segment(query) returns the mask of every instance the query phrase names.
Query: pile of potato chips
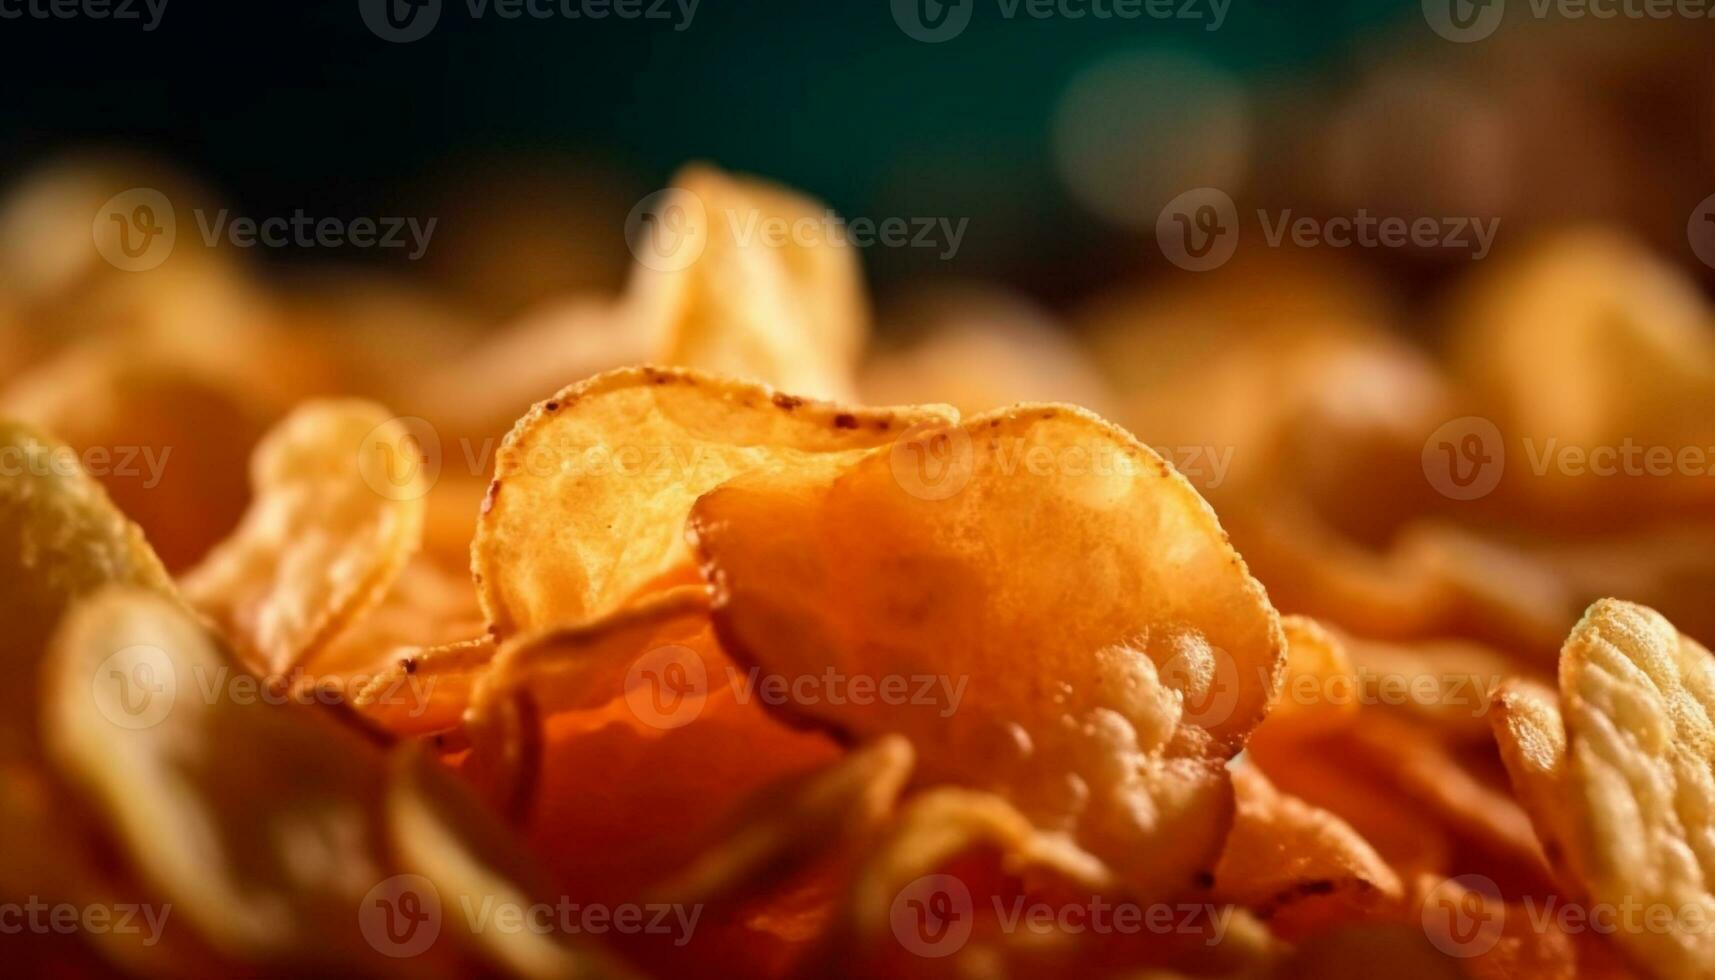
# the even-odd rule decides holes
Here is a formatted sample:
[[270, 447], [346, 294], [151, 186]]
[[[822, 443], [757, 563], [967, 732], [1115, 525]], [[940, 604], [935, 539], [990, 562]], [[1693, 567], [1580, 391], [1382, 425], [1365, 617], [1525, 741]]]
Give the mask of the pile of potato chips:
[[153, 269], [120, 269], [103, 259], [102, 203], [142, 180], [188, 207], [201, 193], [167, 175], [71, 166], [19, 186], [0, 217], [0, 606], [11, 629], [0, 709], [0, 941], [10, 970], [59, 976], [959, 976], [1436, 977], [1715, 976], [1715, 660], [1701, 643], [1715, 637], [1715, 316], [1675, 269], [1612, 232], [1571, 228], [1476, 267], [1423, 323], [1355, 268], [1249, 241], [1223, 269], [1100, 298], [1064, 322], [1005, 291], [966, 286], [928, 291], [886, 313], [876, 346], [855, 252], [841, 240], [741, 235], [753, 218], [813, 228], [822, 206], [764, 182], [693, 167], [655, 199], [624, 290], [560, 296], [499, 327], [411, 288], [360, 279], [267, 280], [228, 252], [183, 240]]

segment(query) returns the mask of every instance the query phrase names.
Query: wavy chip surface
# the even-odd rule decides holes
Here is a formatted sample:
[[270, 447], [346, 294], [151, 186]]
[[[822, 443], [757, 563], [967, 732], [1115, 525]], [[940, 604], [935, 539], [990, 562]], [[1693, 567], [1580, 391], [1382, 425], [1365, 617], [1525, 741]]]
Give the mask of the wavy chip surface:
[[285, 674], [329, 644], [352, 621], [381, 600], [420, 543], [427, 486], [422, 448], [409, 428], [378, 405], [360, 400], [334, 400], [306, 403], [277, 425], [258, 447], [251, 461], [255, 498], [236, 532], [181, 580], [190, 603], [222, 627], [251, 668], [269, 675]]
[[918, 435], [838, 469], [768, 471], [724, 486], [699, 500], [690, 523], [714, 597], [715, 626], [732, 656], [778, 678], [789, 695], [771, 708], [857, 738], [903, 733], [919, 752], [919, 782], [942, 782], [1000, 793], [1046, 831], [1066, 832], [1139, 889], [1180, 888], [1211, 868], [1231, 812], [1231, 788], [1222, 764], [1261, 717], [1278, 683], [1285, 644], [1277, 616], [1201, 498], [1164, 461], [1125, 433], [1079, 409], [1027, 405]]
[[688, 370], [643, 367], [615, 370], [572, 386], [536, 406], [518, 422], [499, 451], [495, 474], [472, 547], [472, 565], [483, 607], [497, 636], [590, 621], [620, 608], [652, 583], [692, 566], [683, 533], [685, 519], [697, 497], [740, 473], [772, 468], [803, 469], [815, 460], [889, 444], [913, 426], [952, 420], [953, 410], [937, 406], [884, 409], [847, 408], [779, 393], [759, 384], [718, 378]]

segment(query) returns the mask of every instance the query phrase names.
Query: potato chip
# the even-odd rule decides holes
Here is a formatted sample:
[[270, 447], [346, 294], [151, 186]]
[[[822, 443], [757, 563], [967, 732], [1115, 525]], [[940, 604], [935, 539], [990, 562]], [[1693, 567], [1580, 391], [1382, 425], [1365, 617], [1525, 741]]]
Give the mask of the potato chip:
[[1492, 697], [1506, 679], [1523, 673], [1516, 660], [1482, 644], [1457, 640], [1393, 642], [1350, 637], [1346, 641], [1361, 688], [1361, 700], [1383, 711], [1395, 711], [1425, 725], [1442, 737], [1460, 743], [1487, 742], [1491, 728], [1488, 716]]
[[91, 342], [70, 349], [7, 388], [0, 400], [0, 414], [37, 425], [67, 442], [104, 486], [120, 510], [141, 525], [169, 569], [176, 571], [194, 564], [240, 520], [246, 493], [244, 466], [250, 450], [264, 430], [268, 408], [249, 393], [162, 358], [134, 344]]
[[887, 735], [812, 773], [788, 780], [757, 795], [693, 864], [651, 889], [654, 900], [681, 905], [705, 904], [737, 894], [751, 893], [778, 882], [820, 856], [872, 833], [889, 815], [910, 773], [914, 756], [908, 740]]
[[1214, 874], [1213, 893], [1218, 899], [1245, 906], [1270, 923], [1276, 932], [1290, 941], [1338, 922], [1396, 912], [1404, 891], [1398, 876], [1360, 835], [1334, 814], [1278, 791], [1256, 767], [1243, 764], [1232, 772], [1237, 802], [1233, 824]]
[[962, 413], [973, 414], [1027, 401], [1069, 402], [1105, 414], [1114, 400], [1104, 378], [1063, 324], [1022, 296], [994, 288], [946, 288], [915, 297], [888, 317], [889, 328], [907, 339], [877, 350], [865, 363], [858, 384], [866, 404], [948, 402]]
[[704, 165], [682, 169], [655, 209], [646, 213], [630, 244], [637, 259], [624, 303], [638, 331], [651, 340], [651, 361], [748, 379], [821, 398], [848, 400], [868, 326], [857, 252], [828, 210], [816, 202], [762, 181], [731, 176]]
[[[1630, 913], [1619, 920], [1612, 938], [1640, 966], [1665, 977], [1700, 975], [1715, 970], [1715, 935], [1706, 926], [1715, 920], [1715, 900], [1708, 883], [1715, 874], [1714, 838], [1715, 756], [1715, 662], [1705, 648], [1679, 633], [1666, 619], [1648, 608], [1613, 599], [1594, 603], [1568, 638], [1561, 660], [1560, 685], [1566, 737], [1564, 822], [1545, 828], [1548, 837], [1561, 837], [1567, 869], [1593, 903]], [[1531, 725], [1543, 736], [1531, 761], [1532, 784], [1540, 784], [1537, 766], [1550, 778], [1554, 768], [1551, 720], [1544, 711]]]
[[492, 629], [501, 640], [529, 630], [587, 622], [618, 609], [650, 581], [692, 562], [683, 538], [684, 519], [696, 497], [735, 475], [761, 467], [803, 465], [816, 458], [888, 444], [912, 426], [952, 419], [951, 410], [932, 406], [894, 409], [848, 409], [778, 393], [764, 387], [677, 369], [630, 368], [604, 374], [572, 386], [538, 405], [515, 426], [498, 453], [496, 471], [472, 547], [472, 569]]
[[[374, 746], [303, 705], [265, 703], [249, 678], [169, 599], [117, 587], [84, 601], [69, 614], [45, 666], [45, 737], [53, 759], [106, 819], [122, 856], [187, 925], [225, 955], [278, 968], [381, 969], [392, 960], [362, 931], [359, 912], [368, 891], [388, 877], [380, 815], [385, 783], [383, 761]], [[409, 970], [438, 972], [433, 957], [413, 960]]]
[[224, 629], [250, 668], [268, 676], [283, 676], [332, 642], [353, 620], [382, 599], [420, 541], [426, 487], [419, 447], [411, 430], [380, 407], [360, 400], [309, 402], [280, 423], [255, 450], [251, 475], [256, 497], [236, 533], [182, 578], [182, 588], [192, 604]]
[[1252, 738], [1290, 740], [1318, 735], [1341, 728], [1357, 715], [1361, 702], [1359, 681], [1343, 640], [1315, 620], [1305, 616], [1289, 615], [1280, 618], [1287, 643], [1285, 675], [1269, 713]]
[[496, 652], [491, 638], [483, 637], [433, 647], [396, 651], [391, 665], [376, 673], [351, 697], [350, 705], [385, 730], [397, 736], [421, 736], [451, 730], [459, 724]]
[[1578, 980], [1634, 977], [1598, 932], [1582, 923], [1572, 923], [1574, 930], [1569, 933], [1559, 917], [1531, 906], [1505, 901], [1483, 875], [1472, 875], [1449, 879], [1423, 875], [1413, 885], [1410, 908], [1421, 920], [1426, 934], [1438, 949], [1458, 959], [1471, 980], [1510, 980], [1521, 977]]
[[1377, 778], [1389, 783], [1471, 843], [1481, 847], [1489, 858], [1499, 858], [1530, 873], [1545, 875], [1548, 870], [1530, 820], [1502, 785], [1473, 770], [1423, 727], [1404, 719], [1369, 709], [1341, 736], [1349, 740], [1359, 758], [1367, 760]]
[[500, 928], [498, 917], [556, 905], [555, 891], [536, 860], [523, 849], [503, 822], [476, 802], [454, 776], [416, 746], [406, 745], [395, 754], [385, 809], [390, 837], [404, 874], [419, 876], [444, 910], [443, 921], [462, 930], [461, 938], [514, 978], [618, 977], [630, 974], [598, 949], [573, 946], [570, 940], [539, 930], [539, 919], [525, 928]]
[[1566, 851], [1572, 839], [1567, 824], [1570, 802], [1567, 796], [1566, 731], [1553, 692], [1524, 681], [1513, 680], [1502, 686], [1493, 699], [1490, 722], [1515, 795], [1531, 820], [1549, 865], [1566, 884], [1577, 885], [1565, 879]]
[[[1006, 797], [1045, 830], [1068, 833], [1140, 891], [1177, 890], [1212, 868], [1230, 809], [1230, 788], [1222, 765], [1266, 710], [1279, 681], [1285, 646], [1277, 617], [1203, 501], [1165, 462], [1117, 428], [1075, 408], [1028, 405], [922, 434], [917, 442], [874, 451], [841, 469], [765, 471], [728, 483], [699, 500], [690, 518], [723, 643], [738, 660], [780, 677], [793, 696], [769, 707], [855, 738], [904, 733], [918, 751], [921, 781], [992, 790]], [[922, 465], [931, 453], [943, 459], [934, 470]]]

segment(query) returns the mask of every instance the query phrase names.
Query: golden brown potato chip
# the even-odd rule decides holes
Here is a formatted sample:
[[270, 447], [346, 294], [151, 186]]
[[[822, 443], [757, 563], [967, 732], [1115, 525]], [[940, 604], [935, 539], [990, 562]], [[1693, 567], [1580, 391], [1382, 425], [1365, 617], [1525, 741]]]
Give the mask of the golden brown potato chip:
[[650, 890], [655, 901], [695, 906], [754, 892], [782, 880], [820, 856], [870, 834], [889, 817], [911, 771], [914, 755], [908, 740], [887, 735], [816, 771], [768, 788], [744, 805], [741, 811], [695, 862]]
[[1268, 715], [1252, 737], [1286, 740], [1315, 736], [1339, 729], [1355, 718], [1361, 703], [1359, 681], [1343, 640], [1313, 618], [1289, 614], [1280, 618], [1287, 643], [1285, 675]]
[[417, 746], [406, 744], [395, 755], [386, 799], [388, 829], [403, 875], [421, 879], [410, 883], [420, 902], [429, 894], [443, 912], [440, 920], [460, 931], [461, 940], [514, 978], [592, 978], [630, 975], [607, 955], [540, 928], [543, 920], [539, 915], [521, 928], [502, 928], [501, 923], [510, 916], [558, 906], [555, 889], [538, 862], [517, 841], [510, 828], [477, 802], [457, 779]]
[[1358, 833], [1332, 813], [1278, 791], [1256, 767], [1244, 764], [1233, 771], [1236, 802], [1234, 821], [1214, 876], [1213, 894], [1217, 899], [1245, 906], [1272, 924], [1275, 932], [1294, 940], [1342, 921], [1396, 912], [1404, 891], [1398, 876]]
[[[1426, 935], [1437, 949], [1458, 959], [1471, 980], [1512, 980], [1525, 977], [1555, 980], [1581, 980], [1634, 977], [1600, 934], [1583, 921], [1564, 920], [1544, 911], [1547, 903], [1539, 902], [1534, 906], [1504, 901], [1489, 881], [1479, 874], [1449, 879], [1423, 875], [1414, 883], [1409, 907], [1420, 918]], [[1570, 933], [1562, 922], [1572, 925]]]
[[169, 570], [178, 571], [195, 563], [240, 520], [247, 492], [244, 469], [249, 452], [265, 428], [267, 410], [252, 394], [164, 359], [134, 343], [92, 342], [70, 349], [6, 389], [0, 400], [0, 414], [37, 425], [70, 444], [123, 512], [144, 528]]
[[1515, 795], [1531, 820], [1549, 864], [1562, 882], [1580, 888], [1566, 877], [1565, 853], [1571, 838], [1567, 825], [1571, 803], [1567, 795], [1566, 732], [1554, 693], [1529, 682], [1515, 680], [1504, 684], [1493, 699], [1490, 722]]
[[1095, 365], [1064, 325], [1020, 295], [996, 288], [959, 287], [942, 289], [917, 296], [887, 317], [889, 328], [906, 336], [905, 341], [877, 350], [865, 362], [859, 385], [864, 401], [871, 404], [950, 403], [962, 413], [973, 414], [1027, 401], [1070, 402], [1105, 415], [1110, 409], [1114, 398]]
[[64, 612], [74, 601], [112, 583], [131, 585], [171, 595], [173, 584], [139, 528], [117, 511], [100, 485], [84, 471], [74, 450], [18, 423], [0, 422], [0, 585], [0, 609], [9, 630], [6, 645], [8, 682], [0, 687], [0, 766], [24, 763], [38, 755], [37, 715], [38, 667]]
[[1381, 711], [1367, 710], [1341, 736], [1349, 741], [1358, 757], [1369, 762], [1374, 777], [1393, 786], [1463, 838], [1482, 848], [1488, 858], [1500, 858], [1528, 871], [1546, 875], [1548, 870], [1529, 818], [1509, 795], [1503, 776], [1497, 773], [1492, 779], [1470, 767], [1424, 727]]
[[251, 475], [256, 497], [236, 533], [183, 578], [182, 586], [189, 602], [223, 628], [249, 666], [263, 675], [281, 676], [314, 656], [360, 615], [382, 599], [420, 541], [426, 486], [420, 451], [412, 431], [378, 405], [354, 400], [309, 402], [280, 423], [255, 450]]
[[491, 638], [483, 637], [434, 647], [396, 651], [391, 665], [376, 673], [351, 697], [350, 705], [385, 730], [397, 736], [421, 736], [453, 729], [459, 724], [496, 652]]
[[[1613, 599], [1594, 603], [1568, 639], [1561, 659], [1560, 688], [1566, 744], [1564, 824], [1546, 828], [1549, 837], [1566, 833], [1564, 860], [1591, 902], [1621, 911], [1613, 939], [1637, 965], [1661, 976], [1694, 976], [1715, 972], [1715, 900], [1710, 884], [1715, 872], [1715, 721], [1715, 662], [1705, 648], [1679, 633], [1665, 618], [1647, 608]], [[1544, 734], [1545, 758], [1531, 761], [1552, 768], [1553, 737]], [[1547, 728], [1551, 720], [1544, 714], [1538, 727]]]
[[643, 212], [630, 244], [637, 262], [625, 301], [635, 329], [651, 339], [651, 361], [748, 379], [821, 398], [844, 400], [852, 397], [854, 376], [869, 327], [857, 252], [825, 206], [781, 188], [755, 179], [733, 177], [704, 165], [682, 169], [654, 209]]
[[742, 472], [776, 466], [801, 466], [815, 458], [888, 444], [912, 426], [951, 419], [951, 410], [932, 406], [894, 409], [849, 409], [779, 393], [760, 385], [717, 378], [692, 371], [644, 367], [623, 369], [583, 381], [538, 404], [515, 426], [498, 453], [496, 471], [472, 547], [472, 565], [484, 608], [497, 637], [593, 620], [618, 609], [650, 581], [692, 562], [682, 534], [685, 517], [697, 496]]
[[1396, 712], [1422, 723], [1442, 737], [1462, 743], [1486, 741], [1491, 728], [1488, 716], [1492, 698], [1505, 680], [1522, 674], [1517, 661], [1483, 644], [1457, 640], [1393, 642], [1351, 637], [1346, 639], [1365, 704]]
[[[260, 687], [172, 601], [132, 588], [101, 592], [73, 609], [55, 640], [45, 672], [45, 735], [52, 757], [102, 815], [123, 858], [185, 924], [227, 956], [276, 968], [381, 969], [390, 962], [359, 914], [368, 892], [389, 877], [381, 810], [385, 763], [374, 746], [305, 705], [265, 703]], [[409, 969], [437, 972], [434, 957], [413, 960]]]
[[739, 660], [778, 680], [785, 695], [769, 707], [856, 738], [904, 733], [918, 751], [920, 780], [997, 791], [1045, 830], [1068, 833], [1140, 891], [1177, 890], [1213, 867], [1230, 809], [1230, 787], [1222, 764], [1262, 716], [1278, 684], [1285, 646], [1276, 615], [1204, 502], [1165, 462], [1122, 431], [1076, 408], [1029, 405], [921, 434], [916, 441], [874, 451], [840, 469], [766, 471], [728, 483], [699, 500], [690, 518], [724, 646]]

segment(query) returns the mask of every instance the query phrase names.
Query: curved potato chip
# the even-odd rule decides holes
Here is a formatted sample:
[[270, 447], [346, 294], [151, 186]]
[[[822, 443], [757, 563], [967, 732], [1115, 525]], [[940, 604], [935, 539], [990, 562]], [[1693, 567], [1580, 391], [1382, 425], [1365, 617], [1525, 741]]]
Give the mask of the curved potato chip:
[[918, 295], [887, 318], [890, 331], [905, 334], [905, 341], [876, 351], [865, 361], [859, 387], [866, 404], [945, 402], [971, 415], [1025, 401], [1068, 402], [1107, 415], [1114, 399], [1106, 382], [1077, 340], [1052, 315], [1018, 294], [998, 288], [955, 287]]
[[[1570, 832], [1567, 827], [1569, 801], [1566, 795], [1566, 731], [1553, 692], [1526, 681], [1513, 680], [1503, 685], [1492, 700], [1490, 722], [1515, 795], [1530, 818], [1550, 866], [1563, 879]], [[1581, 889], [1577, 882], [1563, 882]]]
[[[1679, 633], [1664, 617], [1644, 607], [1612, 599], [1595, 602], [1565, 642], [1559, 679], [1567, 745], [1565, 775], [1566, 865], [1592, 902], [1618, 909], [1643, 908], [1644, 915], [1623, 918], [1612, 937], [1638, 965], [1665, 977], [1715, 973], [1715, 931], [1684, 927], [1690, 915], [1706, 926], [1715, 920], [1715, 780], [1715, 664], [1707, 649]], [[1660, 927], [1664, 911], [1670, 928]]]
[[638, 257], [624, 303], [654, 347], [653, 361], [748, 379], [823, 398], [848, 400], [868, 327], [857, 252], [831, 219], [831, 212], [816, 202], [760, 180], [733, 177], [706, 166], [689, 166], [677, 174], [658, 211], [648, 215], [632, 250]]
[[101, 340], [75, 346], [7, 388], [0, 402], [0, 414], [36, 424], [74, 447], [100, 479], [117, 506], [145, 530], [169, 570], [177, 571], [195, 563], [240, 520], [246, 494], [244, 467], [250, 450], [265, 429], [268, 408], [253, 393], [234, 386], [229, 379], [212, 378], [136, 344]]
[[9, 632], [5, 645], [7, 683], [0, 685], [0, 767], [27, 761], [40, 754], [37, 727], [38, 667], [65, 610], [76, 600], [110, 584], [128, 584], [170, 596], [174, 585], [140, 529], [115, 508], [104, 490], [80, 465], [75, 451], [21, 424], [0, 420], [0, 455], [8, 465], [0, 468], [0, 611]]
[[[1230, 787], [1222, 765], [1264, 713], [1279, 681], [1285, 646], [1277, 616], [1201, 499], [1166, 463], [1122, 431], [1076, 408], [1022, 405], [865, 455], [842, 469], [768, 471], [728, 483], [699, 499], [690, 519], [723, 644], [738, 659], [782, 680], [793, 695], [769, 707], [855, 738], [904, 733], [918, 751], [921, 779], [997, 791], [1046, 830], [1069, 833], [1140, 891], [1179, 889], [1213, 867], [1230, 809]], [[938, 472], [922, 465], [930, 456], [942, 457]]]
[[1378, 778], [1390, 784], [1463, 837], [1483, 848], [1490, 858], [1500, 858], [1539, 877], [1549, 872], [1530, 819], [1510, 796], [1499, 773], [1491, 780], [1473, 770], [1421, 725], [1374, 710], [1366, 710], [1341, 736], [1351, 744], [1357, 756], [1367, 761]]
[[915, 796], [902, 808], [884, 837], [869, 855], [853, 883], [849, 900], [849, 922], [859, 940], [887, 934], [894, 901], [914, 880], [939, 870], [954, 858], [979, 846], [998, 848], [1008, 874], [1041, 873], [1097, 891], [1114, 885], [1113, 874], [1101, 861], [1060, 835], [1045, 834], [1002, 798], [993, 794], [944, 786]]
[[650, 581], [692, 561], [683, 539], [684, 518], [697, 497], [738, 473], [885, 445], [912, 426], [949, 420], [952, 410], [930, 406], [894, 409], [849, 409], [779, 393], [757, 384], [718, 378], [692, 371], [643, 367], [612, 371], [572, 386], [534, 407], [514, 428], [498, 452], [496, 470], [471, 549], [473, 574], [493, 631], [503, 640], [519, 632], [590, 621], [618, 609]]
[[820, 856], [875, 830], [890, 814], [910, 774], [914, 757], [909, 741], [897, 736], [886, 736], [858, 749], [818, 770], [764, 790], [743, 806], [742, 811], [694, 863], [651, 889], [653, 901], [682, 905], [698, 905], [758, 891], [782, 880]]
[[182, 587], [190, 603], [221, 626], [250, 667], [267, 676], [282, 675], [315, 655], [355, 619], [383, 597], [419, 543], [427, 488], [416, 439], [406, 426], [377, 405], [355, 399], [306, 403], [275, 427], [257, 448], [252, 460], [252, 481], [257, 495], [236, 533], [183, 578]]
[[[502, 647], [478, 685], [464, 723], [472, 748], [468, 773], [508, 814], [523, 815], [530, 807], [538, 774], [529, 770], [541, 762], [544, 714], [595, 710], [625, 697], [638, 658], [653, 650], [686, 651], [686, 679], [672, 691], [656, 690], [653, 694], [675, 699], [663, 705], [662, 721], [670, 723], [680, 717], [694, 718], [710, 694], [706, 659], [692, 646], [709, 630], [707, 594], [694, 586], [675, 588], [652, 595], [604, 619], [583, 626], [552, 629], [514, 639]], [[703, 684], [690, 675], [701, 668]]]
[[1343, 640], [1312, 618], [1296, 615], [1281, 616], [1281, 624], [1287, 643], [1285, 674], [1269, 713], [1252, 738], [1288, 740], [1311, 737], [1341, 728], [1355, 717], [1360, 707], [1359, 682]]
[[1237, 805], [1233, 824], [1214, 874], [1213, 893], [1216, 899], [1245, 906], [1268, 921], [1276, 932], [1291, 941], [1338, 922], [1396, 913], [1404, 892], [1398, 875], [1352, 827], [1330, 812], [1278, 791], [1256, 767], [1242, 764], [1232, 771]]
[[[233, 682], [235, 665], [185, 612], [165, 598], [117, 587], [100, 593], [74, 608], [55, 639], [45, 676], [45, 737], [53, 759], [106, 819], [120, 851], [142, 880], [213, 947], [237, 960], [281, 967], [384, 970], [393, 960], [365, 936], [359, 913], [367, 891], [388, 876], [381, 809], [385, 767], [376, 747], [308, 707], [262, 702], [256, 689]], [[412, 960], [409, 971], [438, 972], [435, 958]]]
[[473, 909], [504, 917], [518, 911], [554, 905], [554, 890], [537, 861], [516, 842], [509, 828], [474, 799], [460, 782], [418, 746], [407, 744], [395, 754], [386, 802], [389, 833], [404, 873], [423, 877], [442, 907], [459, 910], [443, 918], [463, 927], [462, 939], [513, 978], [592, 978], [630, 975], [602, 952], [573, 946], [533, 927], [515, 929], [498, 927], [498, 919], [485, 928]]
[[477, 686], [496, 654], [492, 638], [483, 637], [434, 647], [396, 652], [393, 663], [372, 677], [351, 699], [351, 706], [390, 733], [397, 736], [423, 736], [455, 728], [470, 705]]

